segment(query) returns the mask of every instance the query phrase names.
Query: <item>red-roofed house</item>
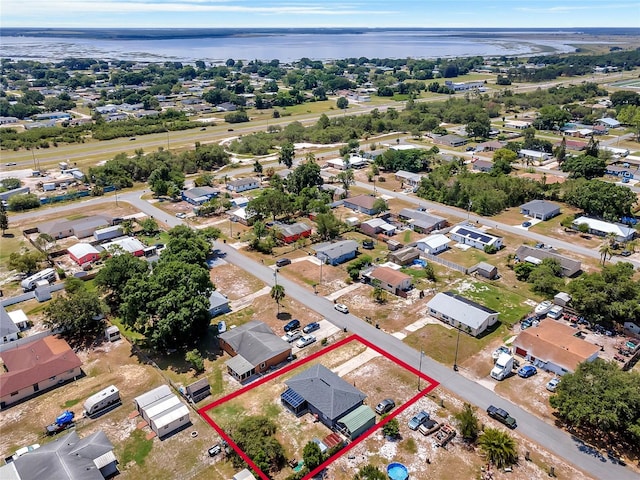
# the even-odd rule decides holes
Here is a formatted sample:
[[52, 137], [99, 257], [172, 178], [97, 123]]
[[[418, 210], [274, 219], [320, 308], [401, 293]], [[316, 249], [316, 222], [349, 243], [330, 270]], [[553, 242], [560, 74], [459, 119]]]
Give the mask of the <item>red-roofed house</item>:
[[580, 363], [593, 361], [599, 356], [600, 347], [574, 336], [576, 330], [568, 326], [550, 319], [545, 319], [536, 327], [532, 327], [522, 331], [515, 339], [513, 345], [515, 349], [515, 353], [524, 357], [535, 365], [560, 375], [570, 372], [574, 372]]
[[53, 336], [49, 336], [5, 351], [0, 354], [6, 371], [0, 375], [0, 409], [10, 405], [71, 380], [77, 379], [82, 373], [81, 368], [82, 362], [73, 351], [65, 340]]

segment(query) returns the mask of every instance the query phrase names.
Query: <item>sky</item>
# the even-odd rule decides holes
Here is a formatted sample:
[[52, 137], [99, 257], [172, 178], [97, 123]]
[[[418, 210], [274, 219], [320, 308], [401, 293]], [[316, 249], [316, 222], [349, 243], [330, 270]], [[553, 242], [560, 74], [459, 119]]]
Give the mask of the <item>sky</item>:
[[0, 0], [0, 27], [153, 28], [229, 28], [271, 27], [275, 28], [340, 27], [500, 28], [640, 27], [640, 1], [634, 0], [395, 0]]

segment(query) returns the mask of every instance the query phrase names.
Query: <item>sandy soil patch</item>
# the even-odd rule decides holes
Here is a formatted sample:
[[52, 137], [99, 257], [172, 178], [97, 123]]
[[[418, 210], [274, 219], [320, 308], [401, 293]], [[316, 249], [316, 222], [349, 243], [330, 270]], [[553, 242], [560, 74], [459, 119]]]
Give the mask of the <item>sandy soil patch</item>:
[[227, 295], [230, 300], [236, 300], [256, 292], [265, 286], [261, 281], [247, 272], [233, 265], [227, 264], [216, 266], [210, 270], [210, 277], [217, 290]]

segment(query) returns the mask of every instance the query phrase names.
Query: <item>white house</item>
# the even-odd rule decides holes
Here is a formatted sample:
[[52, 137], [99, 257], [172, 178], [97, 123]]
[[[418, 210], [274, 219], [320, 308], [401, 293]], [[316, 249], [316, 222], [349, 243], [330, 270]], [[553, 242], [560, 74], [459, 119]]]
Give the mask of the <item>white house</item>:
[[463, 224], [461, 225], [457, 225], [451, 229], [450, 234], [451, 239], [463, 245], [469, 245], [482, 250], [486, 247], [492, 246], [499, 250], [503, 245], [503, 239], [489, 234], [468, 224]]
[[596, 121], [596, 124], [601, 125], [608, 128], [617, 128], [621, 126], [620, 122], [615, 119], [605, 117]]
[[427, 304], [427, 313], [474, 336], [478, 336], [488, 328], [496, 323], [498, 319], [499, 313], [452, 292], [445, 292], [436, 294]]
[[18, 340], [18, 334], [20, 329], [18, 327], [13, 321], [3, 306], [0, 306], [0, 344], [9, 343], [9, 342]]
[[433, 234], [421, 239], [416, 242], [416, 248], [428, 254], [435, 255], [439, 253], [448, 249], [448, 245], [451, 241], [446, 235], [440, 234]]
[[225, 187], [230, 191], [237, 193], [258, 188], [259, 188], [260, 184], [259, 179], [251, 177], [228, 181]]
[[587, 224], [589, 228], [589, 233], [601, 236], [605, 236], [608, 234], [614, 234], [617, 241], [624, 242], [632, 240], [635, 235], [635, 230], [632, 228], [620, 223], [612, 223], [588, 217], [582, 216], [573, 221], [573, 226], [578, 229], [580, 224]]
[[539, 151], [526, 149], [522, 149], [518, 151], [518, 156], [527, 160], [535, 161], [537, 162], [541, 162], [545, 161], [549, 159], [549, 153]]

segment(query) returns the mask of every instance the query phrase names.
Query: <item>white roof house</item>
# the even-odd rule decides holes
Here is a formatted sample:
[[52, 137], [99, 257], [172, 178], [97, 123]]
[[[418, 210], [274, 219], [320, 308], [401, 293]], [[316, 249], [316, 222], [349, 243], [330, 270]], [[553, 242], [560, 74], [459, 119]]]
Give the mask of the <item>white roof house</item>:
[[602, 125], [609, 128], [617, 128], [621, 125], [620, 122], [614, 119], [606, 117], [605, 117], [596, 121], [597, 124]]
[[431, 315], [464, 331], [476, 337], [498, 321], [499, 312], [495, 311], [452, 292], [445, 292], [436, 294], [427, 304], [427, 312]]
[[448, 245], [451, 241], [446, 235], [442, 234], [433, 234], [421, 239], [416, 242], [416, 248], [432, 255], [438, 253], [447, 249]]
[[13, 311], [7, 313], [9, 317], [17, 327], [21, 330], [27, 329], [29, 320], [23, 309]]
[[461, 244], [474, 246], [474, 248], [483, 249], [488, 246], [492, 246], [499, 250], [503, 244], [503, 238], [489, 234], [484, 231], [467, 224], [461, 224], [453, 227], [449, 232], [451, 239]]
[[573, 221], [573, 224], [577, 229], [580, 224], [587, 224], [589, 227], [589, 232], [598, 235], [604, 236], [608, 234], [614, 234], [617, 241], [627, 241], [632, 240], [635, 234], [635, 230], [623, 224], [617, 223], [612, 223], [588, 217], [582, 216]]
[[540, 151], [527, 149], [522, 149], [518, 151], [518, 157], [522, 157], [540, 161], [549, 159], [549, 154]]

